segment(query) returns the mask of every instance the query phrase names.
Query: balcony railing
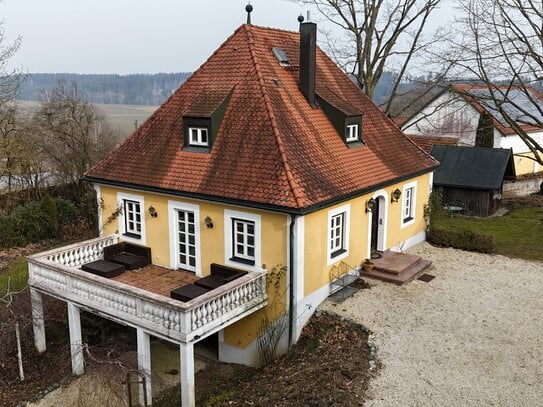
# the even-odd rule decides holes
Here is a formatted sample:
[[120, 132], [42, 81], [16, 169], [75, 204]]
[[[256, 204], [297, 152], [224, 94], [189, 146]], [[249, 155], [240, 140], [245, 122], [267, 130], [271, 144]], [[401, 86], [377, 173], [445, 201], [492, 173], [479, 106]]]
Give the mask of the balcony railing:
[[267, 302], [266, 285], [266, 272], [252, 272], [190, 301], [185, 303], [132, 286], [88, 273], [79, 269], [82, 264], [102, 259], [104, 247], [119, 242], [118, 234], [86, 241], [30, 256], [29, 261], [29, 285], [42, 292], [57, 298], [77, 304], [91, 311], [125, 324], [146, 329], [157, 335], [183, 342], [190, 342], [215, 332], [252, 313], [265, 306]]

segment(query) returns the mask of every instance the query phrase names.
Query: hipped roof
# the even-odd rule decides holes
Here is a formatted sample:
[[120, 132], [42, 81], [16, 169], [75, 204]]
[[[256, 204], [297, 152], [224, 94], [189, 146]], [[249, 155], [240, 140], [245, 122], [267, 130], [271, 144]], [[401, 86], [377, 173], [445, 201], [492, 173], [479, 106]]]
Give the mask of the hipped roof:
[[[189, 196], [243, 203], [287, 211], [304, 211], [405, 178], [431, 171], [438, 163], [407, 139], [400, 131], [321, 50], [317, 49], [317, 91], [325, 89], [344, 101], [342, 108], [363, 113], [362, 134], [365, 145], [358, 148], [348, 148], [320, 108], [312, 108], [298, 87], [298, 65], [282, 66], [272, 52], [273, 46], [283, 49], [291, 61], [299, 61], [299, 33], [242, 24], [210, 57], [149, 119], [116, 150], [86, 173], [86, 177], [91, 181]], [[231, 97], [210, 153], [183, 151], [183, 116], [206, 114], [231, 91]]]

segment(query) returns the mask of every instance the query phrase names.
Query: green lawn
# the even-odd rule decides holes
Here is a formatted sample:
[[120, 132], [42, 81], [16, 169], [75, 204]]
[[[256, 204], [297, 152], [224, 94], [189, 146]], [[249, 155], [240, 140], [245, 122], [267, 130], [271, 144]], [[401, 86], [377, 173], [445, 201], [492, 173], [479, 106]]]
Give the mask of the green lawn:
[[536, 260], [543, 261], [543, 207], [525, 207], [514, 210], [505, 216], [492, 218], [447, 217], [441, 216], [431, 221], [437, 225], [448, 229], [459, 230], [469, 230], [489, 234], [494, 236], [496, 241], [496, 249], [497, 253], [510, 257], [522, 258], [530, 260]]
[[4, 294], [8, 288], [8, 283], [9, 285], [10, 291], [18, 291], [26, 287], [28, 280], [28, 265], [26, 259], [21, 257], [9, 265], [7, 273], [0, 274], [0, 297]]

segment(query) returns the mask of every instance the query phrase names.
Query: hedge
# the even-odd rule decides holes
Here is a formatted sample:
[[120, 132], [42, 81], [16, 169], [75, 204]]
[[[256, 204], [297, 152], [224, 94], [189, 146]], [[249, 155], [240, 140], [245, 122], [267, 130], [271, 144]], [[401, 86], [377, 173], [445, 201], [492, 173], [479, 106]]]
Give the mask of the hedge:
[[39, 241], [45, 239], [57, 237], [61, 231], [62, 227], [75, 222], [80, 218], [80, 213], [74, 204], [70, 201], [60, 198], [53, 198], [46, 196], [40, 201], [34, 201], [18, 207], [9, 215], [5, 216], [0, 216], [0, 247], [7, 247], [20, 246]]
[[445, 247], [451, 247], [464, 250], [485, 253], [494, 253], [496, 249], [495, 239], [494, 236], [467, 230], [453, 230], [432, 226], [429, 231], [427, 238], [429, 242], [435, 245]]

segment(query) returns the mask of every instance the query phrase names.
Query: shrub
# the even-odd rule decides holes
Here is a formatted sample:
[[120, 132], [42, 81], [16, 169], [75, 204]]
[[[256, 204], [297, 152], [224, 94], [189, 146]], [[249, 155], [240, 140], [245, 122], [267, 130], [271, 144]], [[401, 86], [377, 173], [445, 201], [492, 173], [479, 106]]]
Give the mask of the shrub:
[[59, 218], [56, 203], [54, 199], [50, 195], [46, 195], [41, 202], [42, 207], [48, 219], [48, 227], [49, 225], [48, 237], [53, 237], [57, 236], [59, 227]]
[[49, 237], [53, 234], [53, 230], [50, 224], [50, 218], [48, 214], [45, 210], [41, 202], [31, 202], [25, 205], [17, 207], [11, 215], [14, 219], [16, 223], [16, 229], [22, 236], [26, 242], [35, 242]]
[[58, 197], [55, 200], [58, 216], [58, 221], [61, 226], [73, 223], [80, 219], [80, 212], [76, 206], [72, 201]]
[[98, 229], [98, 205], [96, 199], [96, 194], [94, 190], [90, 188], [82, 196], [79, 204], [81, 217], [85, 220], [90, 227], [96, 230]]
[[447, 247], [451, 247], [459, 249], [484, 253], [491, 253], [495, 252], [496, 245], [494, 236], [467, 230], [451, 230], [439, 227], [432, 226], [429, 231], [427, 240], [431, 243], [440, 246]]
[[14, 217], [10, 216], [0, 216], [0, 247], [11, 247], [25, 244], [26, 242], [25, 238], [22, 235], [17, 229], [17, 223]]

